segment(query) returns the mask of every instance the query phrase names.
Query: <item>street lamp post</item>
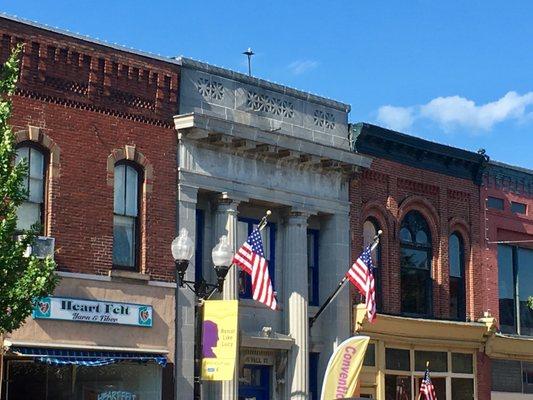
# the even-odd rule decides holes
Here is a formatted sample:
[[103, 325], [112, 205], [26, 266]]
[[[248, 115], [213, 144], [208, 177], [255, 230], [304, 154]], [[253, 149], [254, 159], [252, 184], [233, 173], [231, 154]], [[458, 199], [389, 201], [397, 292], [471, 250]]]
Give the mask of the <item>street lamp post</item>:
[[[190, 261], [194, 254], [194, 244], [190, 238], [186, 229], [182, 228], [178, 237], [174, 239], [171, 245], [172, 254], [175, 261], [176, 273], [176, 290], [175, 295], [177, 300], [181, 288], [188, 287], [195, 295], [196, 300], [195, 309], [195, 328], [194, 337], [195, 341], [194, 354], [194, 399], [199, 400], [201, 397], [201, 349], [202, 327], [201, 308], [203, 301], [209, 299], [215, 291], [222, 292], [225, 278], [232, 263], [233, 255], [233, 251], [225, 235], [220, 237], [219, 242], [212, 250], [212, 259], [217, 277], [217, 284], [207, 283], [203, 277], [194, 281], [185, 280], [185, 275]], [[177, 314], [177, 306], [176, 308], [175, 328], [176, 332], [180, 329]], [[174, 367], [176, 372], [179, 359], [177, 353], [177, 349], [175, 349], [175, 363]], [[175, 396], [177, 399], [178, 394], [176, 386], [175, 391]]]

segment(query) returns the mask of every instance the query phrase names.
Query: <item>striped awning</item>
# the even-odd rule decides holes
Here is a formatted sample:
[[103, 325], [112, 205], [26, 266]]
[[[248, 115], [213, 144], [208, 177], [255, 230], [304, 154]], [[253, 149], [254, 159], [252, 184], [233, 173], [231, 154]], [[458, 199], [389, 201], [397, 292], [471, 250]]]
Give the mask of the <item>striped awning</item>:
[[150, 362], [154, 362], [164, 367], [168, 361], [165, 355], [157, 353], [123, 352], [70, 349], [59, 349], [35, 347], [12, 346], [9, 351], [19, 356], [31, 357], [37, 362], [49, 365], [59, 366], [64, 365], [95, 366], [103, 366], [126, 361], [143, 363]]

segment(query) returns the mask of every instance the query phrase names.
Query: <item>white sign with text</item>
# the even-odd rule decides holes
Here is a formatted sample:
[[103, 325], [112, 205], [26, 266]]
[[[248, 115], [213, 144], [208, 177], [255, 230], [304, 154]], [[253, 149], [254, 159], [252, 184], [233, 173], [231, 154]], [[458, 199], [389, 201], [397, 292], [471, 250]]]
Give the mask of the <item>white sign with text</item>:
[[47, 319], [62, 320], [78, 322], [86, 322], [137, 326], [146, 327], [152, 327], [152, 306], [148, 305], [121, 303], [104, 301], [79, 299], [58, 297], [46, 297], [37, 301], [32, 314], [34, 319]]

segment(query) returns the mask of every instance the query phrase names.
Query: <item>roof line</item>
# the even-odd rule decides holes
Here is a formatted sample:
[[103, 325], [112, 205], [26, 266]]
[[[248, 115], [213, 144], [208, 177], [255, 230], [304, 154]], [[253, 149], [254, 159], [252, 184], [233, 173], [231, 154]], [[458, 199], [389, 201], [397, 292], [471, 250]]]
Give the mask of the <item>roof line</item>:
[[102, 46], [118, 50], [124, 52], [168, 63], [177, 65], [179, 63], [173, 58], [136, 49], [115, 43], [111, 43], [85, 35], [75, 33], [65, 29], [54, 27], [31, 20], [25, 19], [17, 16], [13, 16], [2, 12], [0, 14], [0, 18], [27, 25], [54, 33], [70, 37]]

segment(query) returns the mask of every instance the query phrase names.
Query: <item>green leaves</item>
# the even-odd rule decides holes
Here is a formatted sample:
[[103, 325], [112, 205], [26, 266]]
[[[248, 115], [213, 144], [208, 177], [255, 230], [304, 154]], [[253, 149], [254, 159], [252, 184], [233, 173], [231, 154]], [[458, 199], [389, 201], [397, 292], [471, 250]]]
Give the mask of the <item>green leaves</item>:
[[15, 91], [19, 68], [19, 58], [22, 51], [23, 45], [18, 45], [0, 71], [0, 334], [13, 331], [21, 326], [32, 311], [34, 300], [52, 293], [58, 281], [55, 271], [56, 264], [51, 258], [39, 259], [32, 255], [28, 257], [24, 253], [37, 234], [35, 230], [24, 232], [20, 238], [16, 229], [17, 221], [17, 209], [29, 195], [22, 185], [28, 170], [27, 162], [15, 163], [16, 150], [15, 145], [15, 137], [9, 124], [12, 106], [11, 97]]

